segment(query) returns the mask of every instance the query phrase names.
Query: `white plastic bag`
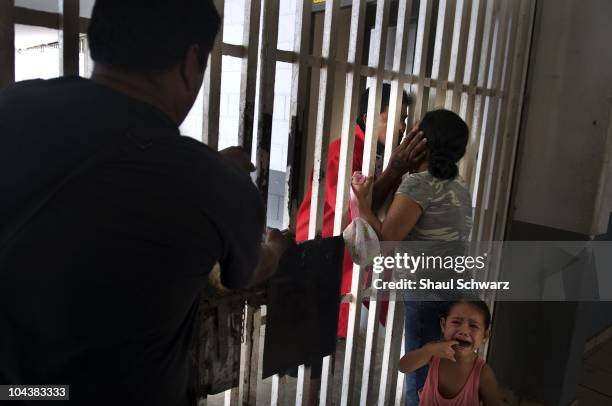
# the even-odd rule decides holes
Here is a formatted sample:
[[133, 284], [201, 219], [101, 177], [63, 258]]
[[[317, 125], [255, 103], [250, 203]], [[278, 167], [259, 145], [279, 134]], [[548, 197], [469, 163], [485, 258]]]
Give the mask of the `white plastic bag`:
[[[372, 262], [373, 258], [379, 255], [381, 250], [379, 241], [375, 231], [368, 223], [359, 216], [359, 208], [358, 201], [351, 186], [350, 193], [350, 205], [351, 213], [353, 218], [351, 222], [343, 232], [343, 238], [346, 246], [353, 261], [360, 266], [364, 266], [368, 265]], [[354, 172], [353, 178], [357, 177], [358, 181], [366, 178], [359, 172]]]

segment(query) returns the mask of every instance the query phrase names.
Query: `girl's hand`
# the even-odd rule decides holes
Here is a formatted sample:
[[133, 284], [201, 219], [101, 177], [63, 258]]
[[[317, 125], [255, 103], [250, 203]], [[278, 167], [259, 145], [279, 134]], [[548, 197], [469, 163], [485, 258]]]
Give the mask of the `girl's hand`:
[[431, 352], [432, 356], [438, 356], [436, 357], [447, 359], [454, 362], [456, 361], [455, 357], [454, 359], [455, 351], [452, 346], [459, 344], [456, 340], [450, 340], [448, 341], [442, 341], [432, 342], [425, 345], [426, 348]]
[[355, 172], [352, 177], [351, 181], [351, 185], [354, 192], [357, 198], [361, 201], [365, 201], [372, 190], [373, 181], [373, 177], [369, 176], [365, 176], [360, 172]]

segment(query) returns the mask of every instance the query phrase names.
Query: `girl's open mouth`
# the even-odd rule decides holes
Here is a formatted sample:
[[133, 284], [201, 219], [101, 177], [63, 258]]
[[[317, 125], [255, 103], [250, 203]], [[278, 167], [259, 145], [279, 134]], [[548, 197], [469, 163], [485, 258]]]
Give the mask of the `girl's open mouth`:
[[458, 342], [457, 346], [460, 348], [468, 348], [472, 346], [472, 343], [466, 340], [455, 338], [454, 340]]

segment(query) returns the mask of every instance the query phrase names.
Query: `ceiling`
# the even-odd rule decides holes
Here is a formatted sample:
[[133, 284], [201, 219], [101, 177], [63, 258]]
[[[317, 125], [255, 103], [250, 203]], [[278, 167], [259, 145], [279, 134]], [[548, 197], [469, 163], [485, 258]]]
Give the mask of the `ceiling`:
[[[15, 6], [20, 7], [49, 12], [59, 13], [59, 0], [15, 0]], [[91, 14], [95, 0], [80, 0], [80, 13], [81, 17], [89, 18]]]
[[[60, 31], [48, 28], [17, 24], [15, 26], [15, 49], [23, 49], [35, 46], [57, 42]], [[58, 13], [60, 0], [15, 0], [15, 6], [42, 11]], [[80, 0], [80, 13], [81, 17], [90, 18], [95, 0]]]

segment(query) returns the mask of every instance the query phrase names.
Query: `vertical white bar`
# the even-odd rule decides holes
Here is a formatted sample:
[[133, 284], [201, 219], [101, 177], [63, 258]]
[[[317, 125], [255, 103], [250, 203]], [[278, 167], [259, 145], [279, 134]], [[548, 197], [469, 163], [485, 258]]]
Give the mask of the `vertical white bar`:
[[[293, 228], [296, 220], [297, 210], [299, 204], [298, 197], [299, 193], [298, 189], [299, 181], [296, 175], [296, 170], [300, 165], [300, 152], [296, 148], [306, 131], [306, 119], [307, 109], [306, 102], [308, 78], [308, 72], [307, 57], [309, 53], [311, 18], [312, 14], [310, 2], [295, 0], [295, 19], [294, 44], [293, 49], [298, 59], [293, 63], [290, 102], [290, 128], [287, 152], [287, 165], [285, 175], [285, 189], [283, 209], [283, 228]], [[287, 401], [287, 378], [274, 375], [272, 379], [272, 387], [271, 406], [285, 405]]]
[[460, 20], [460, 27], [458, 31], [456, 26], [454, 31], [459, 33], [458, 38], [454, 37], [453, 42], [453, 49], [451, 59], [451, 70], [449, 74], [453, 81], [453, 90], [450, 96], [450, 104], [447, 98], [446, 107], [457, 113], [460, 113], [460, 105], [463, 93], [464, 76], [466, 71], [466, 60], [468, 57], [467, 49], [470, 26], [470, 21], [472, 6], [472, 0], [460, 0], [457, 4], [457, 9], [461, 11], [456, 16], [456, 23]]
[[4, 0], [0, 2], [0, 89], [15, 82], [15, 29], [14, 16], [15, 12], [14, 7], [14, 0]]
[[241, 404], [248, 405], [256, 405], [257, 385], [259, 375], [259, 361], [261, 349], [260, 331], [261, 325], [261, 309], [259, 305], [247, 304], [245, 312], [245, 323], [243, 340], [244, 342], [241, 348], [241, 363], [240, 372], [239, 395]]
[[[398, 131], [400, 127], [400, 121], [404, 87], [404, 79], [402, 75], [397, 75], [397, 77], [391, 80], [391, 86], [389, 106], [388, 108], [389, 116], [385, 141], [385, 146], [383, 166], [384, 168], [388, 165], [392, 151], [398, 140]], [[396, 34], [393, 67], [393, 72], [405, 72], [409, 44], [410, 20], [413, 0], [400, 0], [398, 6], [398, 17], [396, 29]]]
[[214, 4], [221, 18], [221, 23], [210, 53], [205, 75], [203, 86], [203, 112], [202, 141], [214, 150], [218, 150], [219, 126], [221, 91], [222, 59], [222, 43], [224, 19], [224, 0], [214, 0]]
[[352, 167], [354, 144], [355, 118], [357, 114], [357, 108], [359, 97], [360, 73], [358, 69], [362, 61], [363, 42], [365, 27], [365, 0], [358, 0], [353, 3], [351, 14], [351, 25], [350, 29], [347, 62], [353, 65], [353, 69], [349, 70], [346, 74], [345, 95], [342, 122], [339, 167], [334, 224], [334, 235], [339, 235], [346, 225], [348, 208], [348, 200]]
[[[472, 235], [475, 241], [479, 241], [482, 236], [481, 228], [482, 218], [484, 213], [485, 193], [484, 188], [485, 184], [487, 163], [490, 158], [491, 148], [493, 144], [498, 118], [499, 97], [494, 96], [486, 97], [484, 112], [483, 129], [480, 142], [479, 154], [477, 162], [474, 180], [473, 205], [476, 209], [474, 215], [474, 219]], [[488, 81], [488, 88], [497, 90], [501, 90], [501, 86], [503, 77], [504, 59], [508, 45], [506, 39], [509, 29], [510, 18], [509, 3], [504, 2], [500, 11], [495, 15], [494, 46], [491, 56], [490, 66], [491, 74]]]
[[311, 375], [310, 371], [310, 367], [306, 367], [305, 365], [300, 365], [298, 368], [297, 384], [296, 391], [296, 395], [295, 406], [302, 406], [309, 405], [309, 401], [308, 397], [310, 393]]
[[387, 320], [382, 362], [379, 394], [378, 401], [378, 406], [384, 406], [392, 402], [392, 397], [395, 393], [395, 388], [397, 384], [399, 354], [402, 343], [403, 331], [403, 303], [398, 300], [396, 291], [391, 291], [389, 297], [389, 310], [387, 316]]
[[[482, 209], [486, 208], [483, 219], [481, 219], [482, 229], [481, 239], [489, 241], [493, 238], [495, 221], [499, 199], [499, 191], [505, 180], [502, 176], [507, 163], [506, 159], [510, 135], [510, 126], [514, 124], [515, 119], [512, 115], [518, 108], [514, 110], [521, 91], [518, 87], [522, 78], [523, 66], [517, 63], [517, 57], [515, 53], [516, 43], [519, 42], [519, 48], [522, 46], [521, 40], [525, 33], [526, 25], [524, 15], [529, 13], [525, 2], [518, 0], [513, 3], [512, 18], [512, 25], [508, 40], [508, 48], [505, 58], [505, 64], [501, 88], [503, 92], [503, 96], [499, 103], [500, 117], [496, 131], [494, 141], [488, 164], [486, 184], [487, 196]], [[521, 54], [522, 48], [516, 50]]]
[[[341, 133], [339, 165], [334, 223], [334, 235], [339, 235], [347, 223], [348, 200], [354, 148], [355, 119], [359, 97], [360, 73], [358, 67], [361, 66], [364, 41], [366, 0], [358, 0], [352, 4], [347, 62], [354, 67], [346, 73], [345, 93]], [[359, 284], [353, 284], [351, 290], [351, 300], [349, 304], [349, 313], [347, 329], [347, 337], [341, 389], [341, 402], [349, 402], [354, 389], [356, 347], [354, 341], [358, 328], [361, 311], [361, 302], [359, 298]], [[320, 399], [322, 405], [326, 404], [330, 396], [330, 389], [333, 385], [333, 375], [328, 378], [324, 367], [321, 393], [323, 397], [325, 387], [327, 386], [327, 394], [325, 399]], [[361, 280], [362, 276], [361, 268], [354, 264], [352, 278], [353, 282]]]
[[60, 71], [63, 76], [79, 75], [79, 0], [59, 0], [59, 8], [60, 12], [59, 16], [60, 28], [59, 38], [60, 58]]
[[300, 166], [300, 152], [295, 149], [306, 130], [306, 117], [307, 107], [305, 102], [308, 82], [307, 73], [308, 73], [307, 58], [309, 51], [309, 43], [312, 11], [310, 2], [295, 0], [295, 22], [294, 51], [297, 57], [292, 69], [292, 80], [290, 100], [290, 129], [287, 154], [287, 165], [285, 177], [285, 194], [283, 208], [283, 228], [291, 227], [295, 224], [298, 206], [298, 187], [299, 181], [295, 175], [297, 173], [296, 168]]
[[[404, 389], [405, 375], [398, 372], [396, 388], [395, 399], [394, 406], [400, 406], [404, 405]], [[405, 336], [404, 319], [400, 324], [401, 328], [401, 332], [402, 336], [400, 350], [400, 359], [404, 356], [405, 352]]]
[[[373, 56], [370, 60], [375, 68], [375, 75], [371, 83], [369, 91], [362, 172], [367, 176], [374, 175], [376, 160], [376, 154], [378, 141], [375, 129], [378, 127], [378, 118], [380, 111], [382, 92], [382, 79], [385, 63], [385, 55], [389, 16], [390, 0], [377, 2], [373, 42], [371, 49], [375, 50]], [[377, 293], [369, 300], [368, 318], [361, 389], [360, 405], [371, 405], [374, 401], [374, 391], [372, 387], [376, 357], [376, 346], [378, 335], [380, 308], [379, 299]], [[372, 284], [378, 275], [373, 275]]]
[[281, 406], [287, 404], [287, 378], [286, 376], [272, 375], [271, 396], [271, 406]]
[[[359, 96], [358, 91], [359, 87], [361, 59], [364, 44], [363, 37], [365, 13], [365, 1], [353, 2], [351, 20], [351, 30], [349, 39], [348, 62], [353, 64], [353, 69], [347, 73], [346, 80], [345, 101], [342, 125], [340, 159], [334, 228], [334, 235], [340, 234], [345, 224], [346, 220], [354, 144], [354, 124]], [[357, 353], [356, 341], [359, 335], [359, 326], [362, 304], [362, 270], [360, 266], [353, 264], [346, 342], [345, 353], [342, 375], [340, 405], [345, 406], [352, 403], [356, 373], [355, 369]]]
[[317, 104], [317, 115], [315, 135], [314, 163], [313, 172], [311, 209], [309, 223], [308, 239], [313, 239], [321, 233], [323, 218], [323, 207], [325, 200], [325, 182], [331, 123], [332, 101], [335, 67], [336, 49], [335, 32], [337, 28], [337, 16], [339, 8], [339, 0], [328, 0], [325, 4], [325, 15], [324, 20], [321, 57], [325, 62], [320, 70], [319, 93]]
[[431, 109], [443, 107], [446, 99], [446, 93], [448, 86], [448, 76], [449, 70], [453, 31], [455, 18], [456, 0], [440, 0], [438, 10], [438, 15], [434, 48], [434, 53], [431, 79], [437, 79], [437, 85], [430, 90], [429, 107]]
[[487, 14], [488, 24], [485, 22], [485, 36], [483, 42], [483, 46], [478, 75], [477, 90], [481, 93], [476, 95], [472, 126], [475, 142], [474, 144], [468, 144], [468, 150], [471, 146], [472, 158], [467, 162], [472, 163], [471, 171], [467, 173], [467, 179], [474, 197], [477, 192], [477, 186], [475, 178], [478, 170], [477, 166], [482, 155], [481, 151], [484, 132], [483, 130], [486, 125], [486, 119], [488, 115], [485, 111], [490, 100], [495, 95], [485, 92], [492, 90], [492, 81], [494, 66], [492, 59], [494, 58], [495, 46], [499, 39], [499, 21], [497, 18], [503, 5], [501, 0], [491, 0], [491, 11]]
[[520, 80], [516, 85], [515, 93], [518, 99], [512, 102], [513, 111], [510, 112], [508, 119], [510, 126], [508, 133], [510, 138], [507, 156], [507, 161], [502, 167], [503, 172], [499, 184], [500, 189], [498, 198], [502, 203], [498, 202], [494, 205], [499, 211], [498, 221], [492, 239], [497, 241], [502, 240], [505, 233], [509, 201], [515, 162], [515, 158], [523, 106], [524, 98], [524, 91], [526, 83], [530, 49], [532, 40], [534, 21], [536, 2], [535, 0], [522, 0], [526, 3], [526, 8], [521, 9], [520, 23], [522, 27], [520, 30], [523, 36], [519, 42], [517, 49], [515, 64], [520, 71]]
[[[242, 60], [240, 91], [240, 109], [238, 143], [250, 152], [252, 148], [257, 65], [258, 60], [260, 15], [261, 11], [261, 0], [245, 0], [245, 13], [243, 35], [243, 45], [247, 46], [246, 58]], [[250, 404], [252, 386], [257, 377], [252, 375], [253, 371], [257, 372], [257, 352], [259, 348], [259, 334], [253, 334], [260, 321], [260, 315], [259, 308], [246, 304], [245, 313], [245, 329], [243, 341], [241, 346], [240, 377], [238, 392], [239, 402], [243, 404]]]
[[430, 36], [432, 15], [432, 6], [433, 0], [420, 0], [419, 16], [417, 30], [413, 75], [418, 76], [415, 88], [416, 92], [416, 98], [414, 112], [414, 120], [420, 120], [426, 112], [427, 100], [425, 93], [425, 84]]
[[246, 58], [242, 60], [240, 91], [240, 115], [239, 120], [238, 143], [251, 153], [252, 147], [256, 82], [259, 42], [259, 31], [261, 7], [261, 0], [245, 0], [245, 13], [243, 37], [243, 45], [247, 47], [247, 53]]
[[[326, 173], [330, 133], [332, 118], [332, 107], [336, 58], [337, 41], [335, 41], [340, 0], [327, 0], [325, 4], [321, 57], [325, 62], [320, 71], [319, 90], [317, 105], [317, 115], [315, 131], [314, 165], [313, 172], [311, 207], [308, 237], [313, 239], [321, 234], [323, 219], [323, 210], [325, 198]], [[310, 395], [310, 368], [301, 365], [298, 370], [298, 383], [296, 397], [296, 405], [301, 405], [305, 398]], [[329, 359], [324, 364], [329, 372]], [[314, 401], [309, 398], [308, 403]]]
[[472, 17], [472, 22], [476, 18], [475, 30], [470, 33], [474, 35], [473, 40], [469, 40], [468, 57], [469, 64], [466, 67], [466, 71], [465, 75], [468, 79], [468, 94], [465, 109], [465, 120], [470, 128], [470, 137], [465, 155], [461, 162], [460, 169], [461, 176], [471, 184], [471, 176], [473, 172], [476, 154], [476, 150], [479, 138], [477, 130], [474, 124], [478, 121], [474, 116], [474, 112], [476, 101], [476, 89], [478, 85], [478, 81], [480, 64], [481, 59], [486, 59], [486, 55], [483, 55], [483, 51], [487, 52], [489, 43], [494, 0], [475, 0]]

